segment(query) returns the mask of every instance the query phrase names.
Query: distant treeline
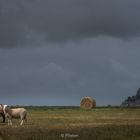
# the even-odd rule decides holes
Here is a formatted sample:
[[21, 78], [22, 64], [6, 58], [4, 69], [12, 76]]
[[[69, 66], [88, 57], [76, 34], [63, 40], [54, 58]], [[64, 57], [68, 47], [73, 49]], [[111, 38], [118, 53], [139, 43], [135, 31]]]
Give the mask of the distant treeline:
[[136, 95], [132, 96], [130, 96], [127, 98], [122, 102], [122, 106], [134, 107], [138, 106], [136, 107], [140, 107], [140, 87], [137, 91]]
[[[36, 110], [41, 109], [48, 110], [63, 109], [80, 109], [80, 106], [35, 106], [29, 105], [31, 106], [25, 106], [16, 105], [12, 106], [9, 107], [13, 108], [22, 107], [28, 109], [34, 109]], [[114, 106], [108, 105], [110, 106], [106, 105], [108, 106], [96, 106], [96, 108], [127, 108], [123, 106]], [[129, 108], [140, 108], [138, 107], [126, 107]], [[95, 108], [91, 109], [94, 110], [94, 109]]]
[[9, 106], [12, 108], [21, 107], [29, 109], [78, 109], [81, 107], [77, 106], [33, 106], [35, 105], [31, 106], [33, 105], [25, 106], [16, 105], [14, 106]]

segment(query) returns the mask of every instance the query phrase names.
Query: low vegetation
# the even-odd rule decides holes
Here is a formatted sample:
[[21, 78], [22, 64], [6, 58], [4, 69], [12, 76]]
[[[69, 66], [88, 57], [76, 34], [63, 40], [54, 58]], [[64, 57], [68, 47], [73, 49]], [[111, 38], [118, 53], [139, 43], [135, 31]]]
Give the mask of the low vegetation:
[[106, 108], [97, 108], [90, 110], [83, 110], [77, 107], [28, 107], [28, 124], [21, 126], [19, 126], [19, 120], [13, 120], [13, 126], [9, 126], [5, 123], [0, 122], [0, 140], [56, 140], [88, 140], [92, 139], [97, 140], [140, 140], [140, 108], [114, 108], [110, 107]]

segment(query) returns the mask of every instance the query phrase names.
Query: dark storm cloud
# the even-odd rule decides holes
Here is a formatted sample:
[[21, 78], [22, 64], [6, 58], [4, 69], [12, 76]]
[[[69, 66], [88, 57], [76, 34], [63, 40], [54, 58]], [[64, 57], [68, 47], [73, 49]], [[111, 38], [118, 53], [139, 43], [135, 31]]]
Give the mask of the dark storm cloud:
[[139, 16], [140, 14], [140, 0], [119, 0], [115, 1], [109, 0], [103, 1], [105, 0], [93, 0], [95, 1], [89, 0], [88, 1], [80, 0], [29, 0], [20, 1], [16, 0], [7, 0], [3, 1], [1, 0], [0, 3], [0, 47], [2, 48], [20, 46], [24, 46], [28, 44], [39, 44], [44, 41], [47, 42], [61, 42], [86, 38], [94, 37], [99, 35], [103, 35], [112, 36], [120, 38], [125, 38], [139, 36], [140, 34], [140, 20]]
[[2, 103], [15, 104], [23, 104], [27, 105], [31, 104], [40, 105], [79, 105], [80, 99], [84, 96], [90, 96], [95, 98], [97, 102], [97, 105], [108, 105], [106, 104], [118, 105], [128, 96], [134, 95], [136, 91], [139, 86], [140, 80], [139, 71], [140, 67], [138, 59], [139, 57], [139, 48], [140, 42], [139, 38], [129, 41], [123, 41], [118, 39], [107, 37], [96, 37], [98, 38], [88, 39], [77, 42], [68, 42], [63, 44], [65, 47], [59, 44], [48, 44], [39, 48], [25, 48], [3, 49], [0, 50], [0, 95]]
[[[139, 72], [140, 70], [139, 60], [140, 44], [140, 0], [119, 0], [115, 1], [109, 0], [90, 0], [86, 1], [82, 0], [28, 0], [21, 1], [17, 0], [1, 0], [0, 3], [0, 98], [0, 103], [14, 104], [59, 105], [79, 105], [80, 99], [84, 96], [90, 96], [95, 98], [98, 105], [115, 104], [119, 104], [128, 96], [134, 95], [139, 86], [140, 80]], [[6, 48], [13, 48], [11, 49], [4, 49]]]

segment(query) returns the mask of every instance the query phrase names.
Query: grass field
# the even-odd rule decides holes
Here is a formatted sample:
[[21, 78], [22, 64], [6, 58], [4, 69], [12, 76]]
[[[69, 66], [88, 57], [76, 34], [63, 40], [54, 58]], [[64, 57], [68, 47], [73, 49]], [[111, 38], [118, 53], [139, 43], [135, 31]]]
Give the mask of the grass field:
[[7, 126], [7, 122], [3, 124], [1, 120], [0, 124], [0, 140], [67, 140], [65, 139], [72, 140], [140, 140], [140, 108], [98, 108], [90, 110], [82, 110], [77, 107], [49, 107], [51, 108], [45, 107], [32, 107], [27, 109], [28, 111], [28, 123], [23, 126], [19, 126], [19, 120], [13, 120], [13, 126]]

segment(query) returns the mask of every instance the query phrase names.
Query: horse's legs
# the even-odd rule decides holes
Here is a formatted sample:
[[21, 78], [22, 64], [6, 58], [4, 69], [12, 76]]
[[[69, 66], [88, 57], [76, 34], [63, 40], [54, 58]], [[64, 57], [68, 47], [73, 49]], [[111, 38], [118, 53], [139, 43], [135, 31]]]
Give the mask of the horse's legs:
[[12, 125], [12, 120], [10, 120], [10, 125]]
[[8, 125], [10, 125], [10, 120], [8, 118]]
[[25, 122], [26, 124], [27, 122], [27, 118], [26, 116], [24, 120]]
[[12, 125], [12, 120], [10, 119], [8, 119], [8, 125]]
[[23, 125], [23, 120], [22, 118], [20, 125]]

